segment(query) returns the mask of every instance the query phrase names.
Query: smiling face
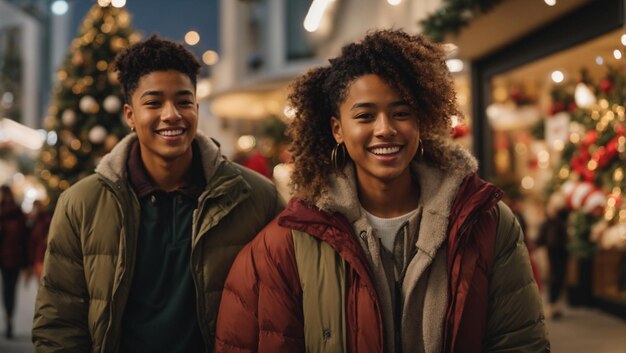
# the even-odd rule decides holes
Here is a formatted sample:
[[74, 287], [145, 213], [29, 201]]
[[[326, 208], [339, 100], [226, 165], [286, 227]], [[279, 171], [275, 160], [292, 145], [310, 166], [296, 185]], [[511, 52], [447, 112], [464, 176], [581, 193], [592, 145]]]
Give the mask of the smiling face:
[[381, 183], [388, 184], [399, 178], [410, 178], [409, 165], [415, 155], [418, 147], [419, 135], [418, 119], [414, 110], [394, 89], [383, 81], [378, 75], [368, 74], [356, 78], [349, 87], [345, 100], [339, 107], [340, 118], [332, 117], [331, 126], [336, 143], [344, 143], [351, 159], [355, 163], [358, 182], [364, 187]]
[[196, 134], [198, 119], [198, 106], [195, 94], [195, 89], [190, 78], [186, 75], [176, 70], [168, 70], [166, 71], [155, 71], [141, 77], [136, 88], [131, 97], [131, 104], [124, 105], [124, 113], [128, 125], [136, 131], [141, 148], [142, 159], [146, 165], [167, 164], [190, 161], [192, 156], [191, 144]]

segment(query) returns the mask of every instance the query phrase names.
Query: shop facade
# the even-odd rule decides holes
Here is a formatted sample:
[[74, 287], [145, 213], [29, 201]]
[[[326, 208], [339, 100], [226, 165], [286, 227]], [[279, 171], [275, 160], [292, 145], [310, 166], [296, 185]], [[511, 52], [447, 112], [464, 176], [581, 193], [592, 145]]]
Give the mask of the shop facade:
[[[547, 201], [560, 198], [562, 205], [570, 211], [568, 222], [568, 244], [569, 256], [566, 291], [569, 304], [597, 307], [626, 319], [626, 215], [625, 194], [626, 146], [624, 108], [626, 94], [624, 50], [626, 43], [624, 32], [624, 2], [620, 0], [580, 1], [546, 22], [510, 40], [487, 53], [470, 58], [471, 106], [473, 151], [481, 163], [480, 176], [501, 185], [521, 199], [529, 226], [529, 236], [534, 239], [544, 218]], [[512, 6], [513, 0], [495, 7], [489, 16], [497, 17]], [[458, 37], [464, 37], [467, 44], [479, 40], [471, 27]], [[465, 48], [461, 40], [460, 53]]]

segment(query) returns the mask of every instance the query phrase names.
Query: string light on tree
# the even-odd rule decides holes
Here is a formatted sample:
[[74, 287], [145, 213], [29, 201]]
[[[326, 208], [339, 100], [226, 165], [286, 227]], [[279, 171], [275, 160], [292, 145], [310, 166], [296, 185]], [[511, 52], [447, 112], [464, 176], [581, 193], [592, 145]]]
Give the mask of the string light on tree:
[[205, 64], [210, 66], [215, 64], [219, 61], [219, 57], [218, 53], [212, 50], [207, 50], [209, 51], [204, 52], [202, 56], [202, 59]]
[[126, 2], [126, 0], [112, 0], [111, 3], [112, 6], [117, 8], [121, 8], [125, 6]]
[[200, 40], [200, 36], [198, 32], [194, 31], [190, 31], [185, 34], [184, 39], [187, 44], [192, 46], [198, 44]]

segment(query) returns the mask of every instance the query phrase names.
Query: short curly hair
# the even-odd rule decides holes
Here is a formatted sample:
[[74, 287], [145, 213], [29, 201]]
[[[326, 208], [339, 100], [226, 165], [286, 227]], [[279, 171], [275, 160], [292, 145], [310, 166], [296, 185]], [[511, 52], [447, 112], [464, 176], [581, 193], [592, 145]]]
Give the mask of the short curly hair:
[[111, 67], [112, 71], [117, 72], [118, 76], [126, 102], [130, 104], [132, 95], [137, 88], [139, 81], [142, 77], [155, 71], [175, 70], [187, 75], [190, 79], [195, 89], [196, 85], [198, 72], [201, 66], [199, 62], [192, 53], [181, 45], [175, 42], [160, 38], [154, 34], [144, 41], [134, 44], [119, 54], [115, 59]]
[[460, 114], [456, 102], [456, 94], [452, 77], [445, 63], [445, 52], [441, 45], [432, 42], [423, 35], [411, 35], [399, 30], [379, 30], [368, 33], [362, 41], [343, 46], [340, 56], [329, 60], [330, 65], [312, 69], [293, 83], [288, 99], [296, 114], [287, 131], [290, 138], [290, 150], [295, 164], [291, 179], [291, 185], [295, 196], [313, 203], [328, 190], [328, 175], [336, 173], [330, 161], [331, 151], [336, 145], [331, 128], [331, 116], [339, 117], [339, 106], [345, 101], [350, 85], [358, 78], [367, 74], [376, 74], [399, 93], [417, 113], [425, 160], [438, 165], [445, 165], [446, 158], [441, 147], [450, 137], [451, 116]]

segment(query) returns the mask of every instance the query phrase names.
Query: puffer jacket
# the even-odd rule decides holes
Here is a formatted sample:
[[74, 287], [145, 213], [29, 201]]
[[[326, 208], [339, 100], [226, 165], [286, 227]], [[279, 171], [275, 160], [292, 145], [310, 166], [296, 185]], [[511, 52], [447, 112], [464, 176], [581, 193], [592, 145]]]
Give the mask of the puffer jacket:
[[[226, 282], [219, 315], [216, 336], [216, 352], [386, 352], [383, 304], [372, 266], [354, 229], [354, 200], [342, 203], [340, 191], [351, 186], [332, 188], [332, 197], [312, 205], [295, 200], [247, 246], [237, 257]], [[427, 320], [428, 316], [416, 317], [410, 313], [403, 318], [403, 325], [424, 326], [419, 328], [426, 339], [428, 332], [440, 331], [440, 342], [420, 348], [409, 344], [415, 351], [458, 352], [545, 352], [549, 350], [538, 291], [531, 272], [521, 230], [508, 208], [498, 201], [501, 195], [499, 190], [479, 179], [473, 172], [476, 167], [465, 169], [464, 164], [457, 169], [459, 178], [439, 178], [442, 174], [430, 174], [430, 181], [421, 181], [423, 194], [440, 203], [435, 194], [445, 188], [451, 189], [451, 199], [442, 206], [425, 203], [424, 212], [445, 231], [446, 270], [447, 292], [441, 325]], [[335, 282], [340, 282], [339, 299], [344, 305], [344, 314], [321, 325], [304, 315], [313, 308], [305, 307], [306, 297], [320, 297]], [[330, 245], [339, 258], [330, 268], [321, 261], [317, 266], [299, 267], [294, 244], [303, 233], [318, 240], [318, 246]], [[302, 286], [303, 273], [311, 273], [321, 284]], [[428, 237], [437, 226], [422, 222], [419, 236]], [[428, 179], [428, 167], [415, 169]], [[321, 327], [322, 331], [311, 333], [309, 327]], [[339, 203], [338, 207], [327, 207], [328, 203]], [[418, 240], [418, 252], [425, 249]], [[316, 310], [325, 311], [322, 304]]]
[[[60, 196], [50, 227], [48, 246], [36, 306], [33, 330], [33, 341], [37, 352], [118, 352], [122, 318], [133, 278], [140, 215], [139, 202], [127, 178], [126, 162], [135, 134], [130, 134], [102, 159], [94, 174], [77, 183]], [[197, 317], [208, 352], [213, 347], [215, 323], [224, 281], [231, 265], [238, 251], [283, 208], [283, 204], [274, 187], [267, 179], [226, 160], [220, 155], [218, 145], [198, 131], [197, 138], [207, 185], [198, 200], [198, 207], [193, 215], [192, 234], [191, 268], [197, 294]]]

